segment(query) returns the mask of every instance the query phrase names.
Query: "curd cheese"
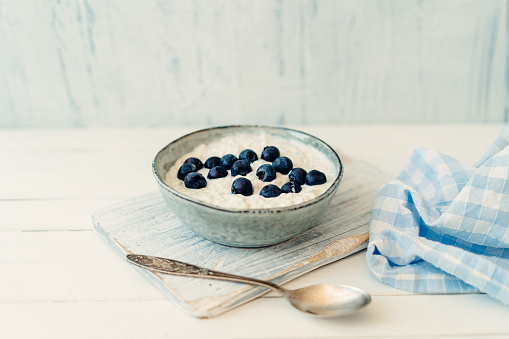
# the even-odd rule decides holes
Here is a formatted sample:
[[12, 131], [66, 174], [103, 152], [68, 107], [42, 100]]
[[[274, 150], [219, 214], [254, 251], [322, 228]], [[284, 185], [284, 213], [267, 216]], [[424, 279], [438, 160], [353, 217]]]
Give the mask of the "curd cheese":
[[[181, 193], [192, 198], [220, 207], [232, 209], [256, 209], [291, 206], [310, 200], [324, 193], [331, 186], [337, 175], [334, 165], [325, 155], [310, 146], [298, 141], [293, 141], [263, 133], [255, 135], [237, 134], [229, 135], [208, 144], [199, 145], [192, 151], [178, 159], [166, 174], [165, 180], [166, 184]], [[233, 181], [241, 176], [231, 176], [229, 169], [227, 177], [208, 180], [207, 176], [209, 169], [205, 168], [198, 170], [207, 180], [207, 187], [199, 189], [192, 189], [186, 188], [183, 181], [177, 178], [178, 169], [189, 157], [196, 157], [204, 163], [209, 157], [214, 156], [222, 157], [226, 154], [234, 154], [237, 158], [242, 150], [251, 149], [258, 155], [258, 160], [250, 164], [253, 170], [244, 177], [252, 182], [254, 192], [252, 196], [246, 196], [231, 193], [231, 186]], [[314, 169], [321, 171], [327, 176], [327, 183], [314, 186], [302, 185], [302, 191], [298, 193], [284, 193], [274, 198], [266, 198], [258, 194], [264, 185], [273, 184], [281, 188], [285, 183], [289, 182], [288, 174], [276, 173], [276, 179], [270, 182], [262, 182], [256, 175], [256, 171], [261, 165], [271, 163], [260, 159], [261, 152], [265, 146], [276, 146], [279, 150], [281, 156], [286, 156], [292, 160], [294, 168], [300, 167], [308, 172]]]

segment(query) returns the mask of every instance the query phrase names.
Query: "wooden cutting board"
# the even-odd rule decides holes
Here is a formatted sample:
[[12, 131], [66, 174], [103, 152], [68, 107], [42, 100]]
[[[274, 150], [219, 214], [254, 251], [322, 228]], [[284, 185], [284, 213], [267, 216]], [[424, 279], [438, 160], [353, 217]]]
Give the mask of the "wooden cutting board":
[[[207, 240], [187, 229], [173, 214], [163, 201], [159, 191], [134, 198], [102, 209], [94, 213], [93, 220], [95, 229], [113, 249], [123, 256], [130, 253], [152, 255], [174, 259], [213, 269], [270, 281], [281, 284], [327, 264], [363, 249], [367, 246], [371, 210], [377, 192], [390, 178], [379, 170], [363, 162], [348, 162], [345, 166], [345, 173], [336, 195], [328, 209], [313, 228], [281, 244], [262, 248], [236, 248], [220, 245]], [[168, 297], [175, 302], [185, 311], [199, 318], [210, 318], [243, 304], [268, 292], [266, 288], [230, 282], [174, 276], [152, 272], [132, 265], [137, 270], [161, 288]]]

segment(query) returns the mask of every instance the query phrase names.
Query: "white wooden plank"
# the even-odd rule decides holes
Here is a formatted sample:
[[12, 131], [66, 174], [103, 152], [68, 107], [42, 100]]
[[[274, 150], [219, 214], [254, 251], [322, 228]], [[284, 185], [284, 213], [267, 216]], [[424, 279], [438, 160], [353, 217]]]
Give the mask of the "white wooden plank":
[[121, 128], [99, 129], [79, 129], [73, 128], [51, 129], [47, 128], [19, 129], [0, 129], [0, 152], [11, 153], [53, 153], [59, 151], [69, 151], [77, 153], [86, 152], [113, 152], [130, 150], [134, 152], [147, 151], [156, 152], [172, 140], [200, 128], [199, 126], [189, 127], [183, 126], [179, 127], [151, 128]]
[[91, 219], [93, 212], [106, 206], [119, 202], [124, 199], [75, 198], [77, 199], [33, 199], [7, 200], [0, 202], [0, 222], [2, 231], [33, 231], [56, 230], [93, 230], [93, 225]]
[[2, 272], [2, 280], [0, 284], [0, 303], [51, 302], [63, 302], [94, 301], [99, 302], [121, 300], [165, 300], [164, 295], [156, 288], [149, 286], [144, 278], [123, 262], [102, 262], [87, 263], [71, 262], [57, 263], [53, 262], [27, 263], [20, 267], [21, 263], [0, 263], [0, 268]]
[[0, 323], [2, 327], [2, 334], [9, 338], [87, 338], [96, 337], [119, 338], [237, 338], [379, 338], [410, 337], [428, 338], [445, 337], [492, 338], [509, 336], [509, 309], [485, 295], [462, 295], [428, 296], [412, 295], [395, 297], [375, 297], [369, 307], [358, 313], [348, 317], [336, 319], [322, 319], [312, 318], [295, 310], [283, 299], [275, 298], [257, 300], [214, 319], [204, 320], [193, 318], [181, 313], [167, 301], [156, 301], [45, 303], [0, 303]]
[[0, 199], [41, 199], [46, 198], [59, 199], [92, 198], [126, 198], [155, 190], [157, 187], [151, 171], [151, 164], [154, 154], [146, 152], [127, 152], [117, 151], [119, 152], [62, 153], [2, 154], [2, 167], [0, 179]]
[[0, 269], [3, 273], [0, 282], [0, 303], [47, 302], [104, 301], [125, 300], [145, 300], [164, 299], [164, 295], [151, 285], [122, 258], [112, 252], [94, 231], [53, 231], [51, 232], [2, 232], [0, 239]]
[[100, 237], [93, 231], [48, 231], [36, 232], [9, 231], [5, 232], [1, 232], [0, 243], [0, 263], [6, 263], [11, 264], [20, 263], [20, 270], [23, 270], [22, 265], [33, 263], [39, 264], [46, 263], [73, 263], [80, 264], [103, 263], [123, 263], [123, 260], [113, 253], [104, 243]]

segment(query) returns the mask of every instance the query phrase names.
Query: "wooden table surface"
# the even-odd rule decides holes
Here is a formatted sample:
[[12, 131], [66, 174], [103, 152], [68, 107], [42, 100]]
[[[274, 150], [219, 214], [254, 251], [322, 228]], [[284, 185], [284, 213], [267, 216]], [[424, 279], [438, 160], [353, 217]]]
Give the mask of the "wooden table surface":
[[[212, 319], [201, 320], [183, 313], [156, 288], [113, 251], [93, 230], [91, 216], [95, 210], [132, 197], [157, 190], [151, 171], [151, 161], [159, 149], [174, 139], [197, 128], [185, 127], [160, 129], [0, 129], [0, 311], [0, 338], [334, 338], [339, 337], [385, 338], [417, 336], [421, 338], [438, 337], [496, 338], [509, 336], [509, 308], [483, 294], [457, 295], [419, 295], [407, 293], [382, 284], [373, 277], [367, 266], [364, 251], [310, 273], [287, 284], [291, 288], [322, 282], [351, 284], [363, 288], [372, 294], [372, 304], [363, 311], [349, 317], [337, 319], [316, 319], [295, 311], [281, 298], [270, 294]], [[415, 147], [428, 147], [444, 152], [471, 166], [493, 141], [504, 124], [405, 125], [290, 126], [316, 135], [336, 148], [342, 154], [367, 161], [395, 177]]]

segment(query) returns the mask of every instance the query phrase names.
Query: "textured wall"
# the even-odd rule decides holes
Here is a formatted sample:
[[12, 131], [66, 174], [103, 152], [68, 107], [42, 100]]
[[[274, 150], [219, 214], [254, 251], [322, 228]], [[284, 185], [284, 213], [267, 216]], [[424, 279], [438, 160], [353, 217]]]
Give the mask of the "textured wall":
[[276, 124], [393, 122], [503, 121], [508, 119], [508, 5], [506, 0], [388, 0], [314, 1], [292, 0], [269, 1], [169, 0], [0, 0], [0, 126], [100, 126], [257, 123]]

